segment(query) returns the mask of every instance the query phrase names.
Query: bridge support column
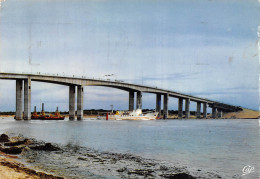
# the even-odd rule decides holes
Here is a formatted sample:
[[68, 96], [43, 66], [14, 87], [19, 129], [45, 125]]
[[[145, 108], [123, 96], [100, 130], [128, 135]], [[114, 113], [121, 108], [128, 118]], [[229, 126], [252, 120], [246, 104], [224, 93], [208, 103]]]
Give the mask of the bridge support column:
[[168, 102], [169, 94], [164, 94], [164, 105], [163, 114], [163, 118], [166, 119], [168, 118]]
[[216, 118], [216, 114], [217, 112], [216, 109], [217, 111], [216, 107], [212, 107], [212, 118]]
[[196, 116], [198, 119], [201, 118], [201, 102], [197, 102], [197, 109]]
[[129, 94], [129, 111], [133, 111], [134, 109], [134, 91], [130, 91]]
[[22, 120], [23, 116], [23, 110], [22, 112], [23, 108], [22, 103], [23, 85], [23, 80], [19, 80], [21, 79], [17, 80], [16, 81], [16, 120]]
[[142, 93], [143, 92], [139, 91], [137, 93], [136, 108], [137, 109], [142, 109]]
[[181, 119], [182, 119], [183, 115], [183, 98], [179, 98], [178, 101], [178, 118]]
[[69, 88], [69, 120], [75, 120], [75, 85], [71, 85]]
[[218, 118], [222, 118], [223, 116], [223, 112], [224, 111], [220, 110], [218, 112]]
[[159, 112], [159, 116], [161, 116], [161, 94], [156, 94], [156, 112]]
[[190, 118], [190, 99], [188, 98], [189, 99], [185, 99], [185, 118], [188, 119]]
[[77, 86], [77, 120], [83, 120], [83, 105], [84, 91], [84, 87], [80, 85], [81, 86]]
[[203, 103], [203, 118], [205, 118], [206, 120], [207, 116], [207, 103]]
[[31, 80], [30, 78], [25, 80], [24, 81], [24, 120], [30, 120], [31, 118]]

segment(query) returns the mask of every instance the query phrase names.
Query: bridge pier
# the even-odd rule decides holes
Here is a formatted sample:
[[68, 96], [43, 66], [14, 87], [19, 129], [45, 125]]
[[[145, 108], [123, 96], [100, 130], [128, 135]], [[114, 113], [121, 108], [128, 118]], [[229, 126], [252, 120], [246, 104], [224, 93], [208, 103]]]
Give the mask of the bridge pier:
[[137, 91], [137, 96], [136, 105], [136, 109], [142, 109], [142, 92], [141, 91]]
[[188, 119], [190, 118], [190, 99], [188, 98], [186, 99], [185, 100], [185, 118]]
[[220, 110], [218, 112], [218, 118], [222, 118], [223, 116], [223, 112], [224, 111]]
[[80, 85], [81, 86], [77, 86], [77, 120], [83, 120], [83, 105], [84, 91], [84, 87]]
[[28, 79], [24, 80], [24, 120], [30, 120], [31, 118], [31, 80], [29, 77]]
[[181, 119], [183, 118], [183, 98], [178, 98], [178, 118]]
[[205, 118], [206, 120], [207, 116], [207, 103], [203, 103], [203, 118]]
[[164, 105], [163, 114], [163, 118], [166, 119], [168, 118], [168, 102], [169, 94], [167, 93], [168, 94], [164, 94]]
[[75, 120], [75, 85], [71, 85], [70, 87], [69, 85], [69, 120]]
[[129, 111], [133, 111], [134, 109], [134, 91], [129, 91]]
[[158, 94], [157, 92], [156, 97], [156, 112], [159, 112], [159, 116], [161, 116], [161, 94]]
[[217, 108], [216, 107], [212, 107], [212, 118], [216, 118]]
[[197, 109], [196, 116], [198, 119], [201, 118], [201, 102], [197, 102]]
[[22, 104], [23, 86], [23, 80], [19, 80], [21, 79], [17, 80], [16, 81], [16, 120], [22, 120], [23, 116], [23, 108]]

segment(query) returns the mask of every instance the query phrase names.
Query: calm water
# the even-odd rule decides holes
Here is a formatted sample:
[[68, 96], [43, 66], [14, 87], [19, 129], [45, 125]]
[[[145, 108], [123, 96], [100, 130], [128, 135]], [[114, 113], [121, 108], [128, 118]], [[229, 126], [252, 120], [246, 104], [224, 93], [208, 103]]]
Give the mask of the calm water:
[[73, 121], [16, 121], [10, 118], [0, 118], [0, 133], [8, 133], [21, 134], [27, 137], [32, 137], [41, 140], [65, 145], [69, 144], [93, 148], [98, 150], [125, 153], [130, 153], [145, 157], [169, 162], [181, 166], [187, 166], [188, 169], [193, 170], [201, 169], [204, 171], [216, 172], [225, 178], [237, 178], [241, 177], [243, 167], [247, 165], [255, 166], [254, 172], [241, 178], [259, 178], [260, 150], [260, 128], [257, 120], [246, 120], [242, 119], [230, 120], [168, 120], [146, 121], [111, 121], [95, 120]]

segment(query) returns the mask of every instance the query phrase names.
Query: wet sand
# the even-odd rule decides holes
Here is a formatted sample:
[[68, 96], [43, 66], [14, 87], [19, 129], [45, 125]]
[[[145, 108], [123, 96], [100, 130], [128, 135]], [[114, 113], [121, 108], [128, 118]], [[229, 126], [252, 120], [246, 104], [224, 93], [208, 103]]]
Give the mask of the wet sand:
[[34, 179], [43, 178], [54, 179], [63, 178], [61, 177], [55, 177], [55, 176], [34, 170], [27, 167], [23, 164], [13, 159], [13, 156], [2, 154], [4, 153], [0, 153], [0, 178], [7, 179], [24, 179], [22, 178]]
[[16, 162], [16, 161], [10, 158], [11, 157], [3, 154], [5, 153], [0, 153], [0, 178], [2, 179], [7, 178], [5, 179], [12, 178], [30, 178], [28, 179], [40, 178], [37, 176], [30, 175], [26, 173], [22, 170], [20, 170], [19, 171], [18, 166], [21, 166], [21, 164]]

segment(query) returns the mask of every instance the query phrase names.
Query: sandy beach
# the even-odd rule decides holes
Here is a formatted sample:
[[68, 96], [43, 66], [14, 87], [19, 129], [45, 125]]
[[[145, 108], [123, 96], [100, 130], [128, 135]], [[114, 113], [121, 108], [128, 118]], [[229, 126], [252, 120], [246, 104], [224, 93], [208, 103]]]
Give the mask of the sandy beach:
[[[223, 116], [221, 117], [224, 119], [257, 119], [259, 115], [260, 117], [260, 112], [258, 111], [242, 108], [244, 109], [242, 111], [234, 112], [223, 112]], [[178, 115], [169, 115], [168, 118], [171, 119], [178, 119]], [[194, 115], [191, 115], [190, 118], [191, 119], [195, 119], [198, 118]], [[211, 114], [209, 114], [208, 113], [207, 118], [211, 118]]]
[[[13, 156], [4, 154], [5, 153], [0, 153], [0, 179], [24, 179], [22, 178], [35, 179], [40, 178], [40, 175], [36, 173], [35, 171], [25, 167], [24, 165], [20, 163], [13, 159]], [[32, 174], [35, 172], [36, 174]]]

